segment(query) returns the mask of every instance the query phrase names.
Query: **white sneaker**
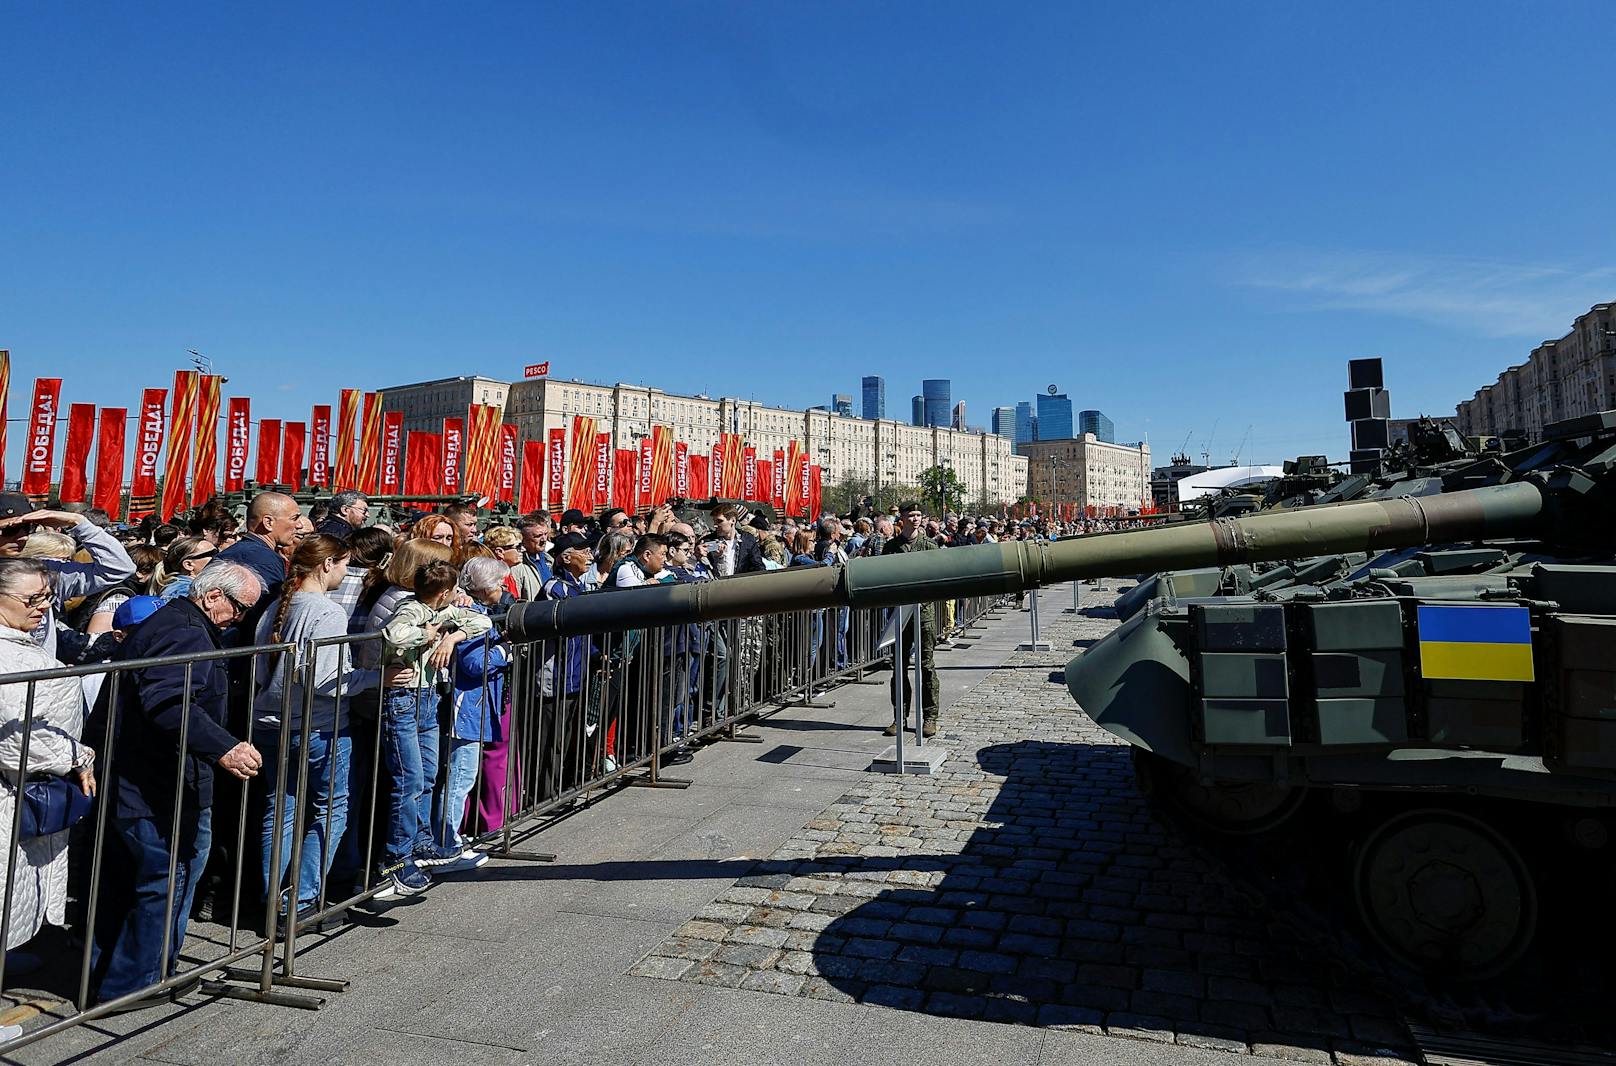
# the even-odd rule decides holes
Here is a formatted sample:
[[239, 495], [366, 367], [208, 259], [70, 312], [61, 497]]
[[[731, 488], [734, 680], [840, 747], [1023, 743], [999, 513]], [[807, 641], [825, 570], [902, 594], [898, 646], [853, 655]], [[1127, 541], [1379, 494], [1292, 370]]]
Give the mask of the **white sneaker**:
[[609, 756], [605, 756], [603, 763], [603, 772], [609, 774], [615, 772], [617, 768], [615, 761]]

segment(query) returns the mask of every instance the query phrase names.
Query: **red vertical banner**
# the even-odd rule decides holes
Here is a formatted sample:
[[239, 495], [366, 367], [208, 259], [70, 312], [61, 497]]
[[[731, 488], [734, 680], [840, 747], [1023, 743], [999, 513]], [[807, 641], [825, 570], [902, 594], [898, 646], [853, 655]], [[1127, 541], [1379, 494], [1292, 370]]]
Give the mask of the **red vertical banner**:
[[708, 454], [692, 454], [689, 458], [691, 499], [705, 499], [712, 495], [710, 488], [709, 472], [711, 459]]
[[52, 467], [54, 460], [55, 430], [58, 419], [61, 378], [36, 378], [29, 418], [29, 426], [25, 446], [22, 490], [35, 505], [43, 504], [50, 493]]
[[759, 459], [757, 463], [757, 482], [760, 494], [759, 501], [764, 502], [772, 503], [772, 493], [774, 464], [770, 461]]
[[379, 490], [381, 494], [391, 495], [400, 493], [403, 447], [403, 411], [391, 411], [384, 413], [383, 418], [379, 480]]
[[6, 423], [9, 391], [10, 357], [8, 350], [0, 349], [0, 484], [3, 484], [4, 467], [7, 439]]
[[809, 516], [810, 520], [817, 520], [821, 515], [822, 491], [822, 468], [818, 465], [812, 465], [809, 469], [809, 477], [806, 495], [808, 500]]
[[365, 493], [375, 493], [377, 484], [382, 443], [382, 426], [381, 393], [367, 392], [363, 396], [359, 451], [356, 463], [356, 487]]
[[612, 469], [612, 448], [609, 434], [597, 432], [595, 439], [594, 470], [595, 482], [595, 502], [597, 507], [603, 508], [611, 505], [610, 480]]
[[785, 451], [778, 449], [773, 454], [773, 459], [771, 467], [771, 505], [782, 512], [785, 505], [785, 486], [788, 470]]
[[357, 488], [355, 424], [361, 403], [362, 390], [352, 389], [341, 389], [339, 400], [336, 453], [332, 472], [333, 488], [337, 490]]
[[192, 506], [200, 507], [217, 492], [218, 440], [221, 377], [209, 374], [199, 377], [195, 430], [195, 460], [191, 498]]
[[673, 446], [671, 427], [656, 424], [653, 428], [652, 441], [652, 505], [660, 505], [674, 495]]
[[721, 492], [725, 497], [740, 498], [744, 492], [744, 437], [739, 434], [729, 434], [725, 443], [723, 461], [722, 484]]
[[180, 370], [175, 373], [174, 391], [171, 400], [170, 436], [159, 516], [165, 522], [173, 518], [184, 506], [186, 499], [186, 482], [190, 465], [199, 374], [195, 371]]
[[565, 460], [566, 430], [562, 428], [552, 428], [548, 433], [546, 487], [549, 510], [560, 511], [566, 486], [566, 465]]
[[743, 453], [743, 487], [744, 499], [751, 501], [760, 501], [757, 463], [755, 447], [746, 446]]
[[329, 486], [331, 478], [331, 405], [315, 405], [311, 411], [310, 433], [309, 482], [311, 486]]
[[493, 492], [490, 484], [491, 464], [491, 451], [488, 440], [492, 423], [490, 417], [495, 409], [481, 404], [470, 404], [468, 410], [460, 452], [460, 478], [461, 492], [491, 500]]
[[259, 423], [259, 433], [255, 482], [260, 487], [274, 484], [277, 480], [279, 472], [279, 458], [281, 442], [281, 419], [262, 419]]
[[306, 443], [306, 424], [301, 422], [288, 422], [283, 425], [281, 454], [280, 455], [280, 483], [289, 487], [294, 492], [302, 490], [303, 466]]
[[117, 521], [121, 515], [125, 445], [128, 410], [123, 408], [103, 408], [100, 413], [100, 429], [97, 442], [95, 478], [91, 506], [104, 509], [112, 520]]
[[513, 424], [499, 425], [500, 462], [499, 467], [499, 501], [509, 503], [515, 499], [517, 457], [519, 446], [518, 427]]
[[543, 441], [523, 441], [518, 498], [518, 507], [525, 514], [543, 509], [543, 492], [545, 477], [545, 445]]
[[674, 487], [675, 495], [687, 499], [691, 496], [690, 483], [690, 460], [688, 443], [677, 441], [674, 445]]
[[441, 434], [412, 431], [408, 435], [405, 453], [405, 469], [403, 490], [406, 495], [431, 495], [441, 492], [443, 471], [442, 440]]
[[652, 439], [647, 437], [639, 441], [637, 452], [637, 479], [636, 488], [639, 508], [653, 507], [660, 502], [652, 498], [653, 484], [653, 469], [654, 447]]
[[594, 510], [594, 449], [596, 434], [595, 418], [575, 414], [572, 421], [572, 426], [566, 499], [566, 507], [579, 509], [587, 515]]
[[64, 460], [58, 496], [63, 503], [83, 503], [86, 497], [88, 457], [95, 434], [96, 409], [94, 404], [70, 404], [68, 425], [64, 448]]
[[164, 438], [164, 415], [167, 389], [143, 389], [137, 434], [136, 451], [131, 482], [129, 521], [137, 522], [156, 509], [156, 475]]
[[636, 508], [637, 488], [637, 452], [632, 449], [615, 449], [614, 461], [612, 506], [632, 513]]
[[807, 478], [805, 456], [800, 442], [796, 440], [789, 441], [787, 453], [787, 471], [784, 495], [784, 510], [787, 515], [799, 515], [806, 505], [805, 491]]
[[236, 492], [244, 489], [250, 448], [250, 399], [246, 397], [231, 397], [227, 409], [227, 429], [223, 486], [225, 492]]
[[721, 433], [712, 450], [709, 468], [709, 481], [710, 495], [714, 497], [722, 497], [722, 477], [724, 448], [726, 443], [727, 435]]
[[811, 485], [811, 468], [807, 461], [806, 449], [801, 456], [801, 461], [799, 465], [800, 477], [799, 498], [803, 513], [810, 518], [817, 517], [809, 513]]
[[441, 460], [441, 492], [452, 495], [462, 493], [462, 462], [464, 439], [464, 420], [460, 418], [445, 418], [443, 422]]

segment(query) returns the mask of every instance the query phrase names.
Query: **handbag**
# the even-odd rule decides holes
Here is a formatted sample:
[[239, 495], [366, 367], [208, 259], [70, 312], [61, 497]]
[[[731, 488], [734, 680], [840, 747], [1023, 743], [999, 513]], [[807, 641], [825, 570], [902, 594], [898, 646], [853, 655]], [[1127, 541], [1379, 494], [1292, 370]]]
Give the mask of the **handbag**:
[[21, 805], [20, 838], [30, 839], [52, 835], [64, 831], [82, 820], [94, 806], [94, 797], [86, 795], [75, 783], [63, 776], [45, 775], [24, 782], [19, 798]]

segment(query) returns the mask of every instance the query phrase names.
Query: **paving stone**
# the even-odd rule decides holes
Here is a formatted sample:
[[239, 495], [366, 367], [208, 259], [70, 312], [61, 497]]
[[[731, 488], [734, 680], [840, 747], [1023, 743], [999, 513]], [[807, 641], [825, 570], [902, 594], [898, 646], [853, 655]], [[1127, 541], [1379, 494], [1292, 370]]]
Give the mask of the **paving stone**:
[[650, 956], [637, 963], [628, 971], [629, 975], [670, 980], [677, 980], [695, 965], [692, 960], [657, 956]]
[[782, 954], [780, 950], [762, 945], [752, 944], [724, 944], [712, 958], [718, 962], [743, 966], [752, 969], [766, 969], [772, 966]]
[[788, 995], [796, 994], [806, 980], [803, 976], [773, 971], [754, 971], [743, 978], [739, 986], [743, 990], [767, 992]]

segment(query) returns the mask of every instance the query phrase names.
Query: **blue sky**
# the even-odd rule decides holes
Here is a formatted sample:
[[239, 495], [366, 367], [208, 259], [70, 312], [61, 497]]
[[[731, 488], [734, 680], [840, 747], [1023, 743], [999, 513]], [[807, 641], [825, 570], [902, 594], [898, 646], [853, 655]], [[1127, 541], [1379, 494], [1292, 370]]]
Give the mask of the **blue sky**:
[[1245, 460], [1347, 451], [1340, 399], [1348, 357], [1384, 355], [1396, 415], [1445, 412], [1597, 301], [1616, 298], [1609, 3], [1248, 4], [698, 4], [10, 5], [0, 15], [8, 56], [0, 110], [0, 346], [13, 350], [12, 416], [25, 408], [32, 376], [60, 373], [66, 401], [135, 405], [141, 385], [165, 384], [191, 346], [208, 353], [259, 414], [298, 418], [337, 391], [464, 373], [517, 376], [525, 363], [550, 358], [556, 374], [809, 406], [884, 374], [890, 415], [904, 416], [922, 377], [951, 377], [973, 423], [1054, 383], [1166, 457], [1186, 438], [1224, 460], [1250, 425]]

